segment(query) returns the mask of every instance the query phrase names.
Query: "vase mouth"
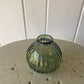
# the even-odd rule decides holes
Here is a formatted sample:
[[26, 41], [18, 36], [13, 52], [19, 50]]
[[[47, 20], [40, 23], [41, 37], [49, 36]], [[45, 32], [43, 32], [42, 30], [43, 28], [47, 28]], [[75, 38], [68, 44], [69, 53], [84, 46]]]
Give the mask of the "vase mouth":
[[38, 41], [43, 44], [49, 44], [53, 42], [53, 40], [52, 36], [45, 34], [43, 34], [37, 37], [37, 41]]

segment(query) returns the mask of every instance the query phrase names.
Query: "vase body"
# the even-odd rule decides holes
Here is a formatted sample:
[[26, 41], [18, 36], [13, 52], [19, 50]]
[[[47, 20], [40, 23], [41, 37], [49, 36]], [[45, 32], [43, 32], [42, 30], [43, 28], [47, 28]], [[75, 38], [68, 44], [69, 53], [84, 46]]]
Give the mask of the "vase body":
[[48, 73], [53, 71], [57, 69], [60, 64], [62, 57], [61, 49], [60, 48], [53, 40], [53, 38], [49, 35], [44, 34], [39, 36], [38, 36], [36, 41], [31, 44], [27, 51], [27, 55], [26, 55], [27, 57], [27, 61], [30, 67], [34, 70], [41, 73]]

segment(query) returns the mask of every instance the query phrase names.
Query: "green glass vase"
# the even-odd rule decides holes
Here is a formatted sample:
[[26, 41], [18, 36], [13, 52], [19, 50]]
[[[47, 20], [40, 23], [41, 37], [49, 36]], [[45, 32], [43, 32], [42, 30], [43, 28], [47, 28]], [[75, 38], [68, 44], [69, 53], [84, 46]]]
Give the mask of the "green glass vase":
[[54, 42], [52, 37], [51, 36], [46, 34], [41, 34], [43, 35], [38, 36], [36, 41], [31, 44], [27, 51], [27, 61], [30, 67], [34, 70], [41, 73], [48, 73], [53, 71], [57, 69], [60, 64], [62, 58], [62, 54], [59, 46]]

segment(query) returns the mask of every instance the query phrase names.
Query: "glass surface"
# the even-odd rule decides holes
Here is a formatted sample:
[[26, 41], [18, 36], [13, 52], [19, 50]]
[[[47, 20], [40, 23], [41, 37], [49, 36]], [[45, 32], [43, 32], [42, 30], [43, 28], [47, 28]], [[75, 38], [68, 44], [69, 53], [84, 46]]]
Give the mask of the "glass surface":
[[52, 37], [49, 35], [44, 34], [39, 36], [38, 36], [36, 41], [30, 45], [30, 46], [27, 51], [27, 61], [30, 67], [34, 70], [41, 73], [48, 73], [53, 71], [57, 69], [60, 64], [62, 56], [62, 54], [59, 46], [54, 42]]

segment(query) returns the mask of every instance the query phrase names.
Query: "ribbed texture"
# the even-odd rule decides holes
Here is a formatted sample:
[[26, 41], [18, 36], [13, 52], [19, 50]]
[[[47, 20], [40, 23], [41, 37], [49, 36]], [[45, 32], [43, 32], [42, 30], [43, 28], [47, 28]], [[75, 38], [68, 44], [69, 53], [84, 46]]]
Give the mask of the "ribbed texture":
[[38, 72], [44, 73], [48, 73], [54, 71], [59, 65], [61, 61], [62, 55], [61, 51], [59, 47], [56, 43], [53, 42], [48, 44], [43, 44], [37, 41], [36, 41], [32, 44], [31, 45], [28, 49], [27, 52], [27, 59], [29, 66], [33, 69]]

